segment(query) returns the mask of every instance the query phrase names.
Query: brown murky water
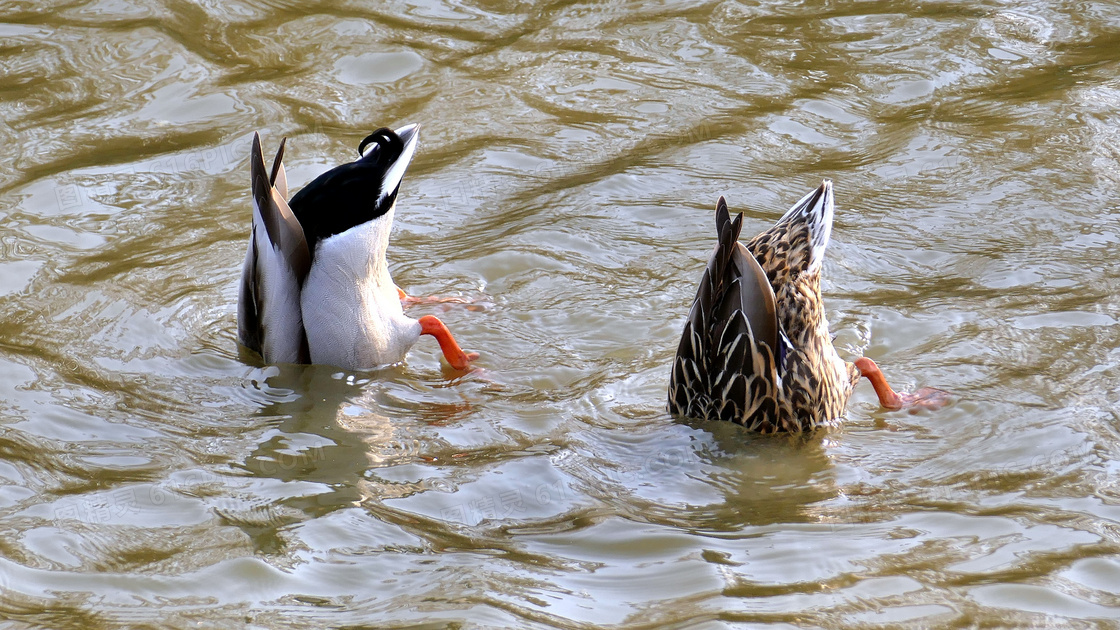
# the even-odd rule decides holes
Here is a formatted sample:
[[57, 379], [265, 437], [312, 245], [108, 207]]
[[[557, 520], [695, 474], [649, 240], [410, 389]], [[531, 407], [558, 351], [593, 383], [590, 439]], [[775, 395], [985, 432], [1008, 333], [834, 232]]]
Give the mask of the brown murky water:
[[[1115, 626], [1120, 618], [1120, 201], [1120, 5], [1110, 2], [647, 3], [417, 2], [14, 1], [0, 6], [0, 610], [12, 627], [629, 627]], [[401, 190], [391, 264], [397, 282], [414, 294], [464, 294], [483, 301], [485, 309], [415, 307], [413, 316], [437, 311], [467, 348], [482, 352], [476, 371], [461, 377], [442, 373], [435, 344], [425, 339], [401, 366], [371, 374], [257, 365], [235, 346], [235, 293], [249, 223], [248, 140], [257, 129], [271, 148], [286, 134], [292, 186], [347, 158], [372, 128], [420, 122], [422, 145]], [[874, 357], [898, 386], [939, 385], [959, 396], [948, 410], [914, 415], [879, 411], [869, 385], [860, 385], [842, 429], [806, 438], [754, 438], [729, 427], [681, 423], [663, 412], [668, 367], [693, 289], [714, 237], [711, 212], [718, 194], [747, 214], [745, 233], [762, 229], [825, 176], [835, 180], [839, 206], [825, 273], [828, 314], [843, 355]]]

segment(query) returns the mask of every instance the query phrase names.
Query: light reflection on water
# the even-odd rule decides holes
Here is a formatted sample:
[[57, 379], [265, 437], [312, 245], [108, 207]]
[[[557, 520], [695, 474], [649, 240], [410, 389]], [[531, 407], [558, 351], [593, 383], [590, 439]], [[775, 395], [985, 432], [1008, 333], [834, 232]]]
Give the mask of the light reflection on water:
[[[409, 3], [346, 7], [231, 4], [171, 5], [137, 2], [12, 5], [0, 21], [0, 135], [8, 165], [0, 173], [0, 539], [0, 619], [53, 627], [204, 624], [538, 627], [721, 627], [754, 622], [801, 626], [1088, 625], [1120, 617], [1117, 284], [1120, 94], [1115, 47], [1120, 14], [1110, 3], [889, 4], [847, 8], [824, 2], [625, 5]], [[391, 262], [395, 279], [412, 294], [468, 294], [480, 308], [428, 306], [482, 359], [466, 377], [442, 372], [435, 344], [419, 343], [406, 364], [364, 375], [326, 367], [260, 366], [236, 348], [234, 305], [250, 210], [245, 162], [250, 133], [289, 138], [286, 163], [293, 188], [345, 158], [373, 127], [421, 122], [422, 146], [402, 188]], [[663, 410], [668, 368], [688, 303], [712, 241], [711, 209], [721, 193], [757, 232], [824, 176], [835, 179], [839, 206], [824, 279], [829, 318], [842, 354], [872, 356], [900, 386], [933, 385], [954, 391], [958, 402], [939, 413], [883, 413], [866, 385], [852, 399], [844, 428], [814, 436], [758, 438], [732, 428], [672, 420]]]

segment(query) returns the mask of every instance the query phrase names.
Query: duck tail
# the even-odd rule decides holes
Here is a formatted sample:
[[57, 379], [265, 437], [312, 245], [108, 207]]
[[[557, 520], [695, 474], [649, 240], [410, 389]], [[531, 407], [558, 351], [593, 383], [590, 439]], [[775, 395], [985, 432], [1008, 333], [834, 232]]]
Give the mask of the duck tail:
[[797, 226], [803, 226], [807, 233], [808, 251], [807, 270], [811, 273], [818, 273], [822, 268], [826, 249], [830, 239], [834, 212], [834, 202], [832, 182], [826, 178], [818, 188], [803, 197], [786, 212], [778, 222], [776, 226], [782, 226], [791, 231], [797, 230]]

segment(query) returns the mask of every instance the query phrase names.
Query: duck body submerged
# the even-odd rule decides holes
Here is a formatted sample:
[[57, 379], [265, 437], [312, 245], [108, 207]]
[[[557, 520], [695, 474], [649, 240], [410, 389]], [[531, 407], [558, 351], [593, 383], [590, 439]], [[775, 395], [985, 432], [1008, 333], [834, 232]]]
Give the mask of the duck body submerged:
[[687, 318], [673, 365], [667, 405], [671, 413], [700, 419], [732, 421], [761, 433], [803, 431], [837, 421], [862, 373], [855, 365], [841, 360], [832, 344], [819, 287], [824, 255], [830, 236], [834, 205], [831, 181], [825, 181], [819, 188], [802, 198], [772, 227], [744, 244], [738, 242], [743, 215], [731, 218], [722, 196], [716, 207], [717, 246], [709, 260]]
[[452, 366], [464, 370], [471, 358], [459, 348], [439, 320], [430, 316], [415, 320], [404, 315], [399, 292], [390, 275], [386, 259], [398, 188], [417, 145], [417, 126], [410, 125], [396, 131], [381, 129], [368, 136], [359, 147], [361, 159], [335, 168], [319, 176], [288, 201], [282, 142], [270, 175], [265, 168], [259, 137], [254, 135], [251, 159], [254, 209], [252, 231], [242, 273], [238, 313], [239, 341], [269, 362], [330, 364], [349, 369], [368, 369], [401, 361], [421, 334], [435, 334]]

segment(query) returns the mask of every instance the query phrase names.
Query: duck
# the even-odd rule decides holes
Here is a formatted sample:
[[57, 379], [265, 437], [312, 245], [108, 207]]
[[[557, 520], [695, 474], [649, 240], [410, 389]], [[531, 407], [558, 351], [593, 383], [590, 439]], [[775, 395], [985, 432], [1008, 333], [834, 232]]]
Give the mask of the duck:
[[450, 367], [465, 371], [479, 354], [464, 352], [441, 320], [430, 315], [415, 320], [404, 314], [402, 301], [406, 296], [391, 279], [386, 256], [400, 184], [417, 148], [419, 126], [414, 123], [395, 130], [379, 128], [359, 143], [357, 160], [336, 166], [311, 181], [289, 199], [283, 159], [287, 138], [282, 139], [270, 170], [266, 168], [259, 133], [253, 133], [250, 162], [253, 210], [251, 230], [239, 286], [238, 341], [270, 363], [327, 364], [350, 370], [366, 370], [401, 362], [422, 334], [435, 337]]
[[841, 359], [832, 343], [820, 287], [825, 252], [830, 239], [835, 207], [832, 181], [826, 179], [818, 188], [802, 197], [774, 225], [743, 244], [739, 240], [744, 215], [731, 216], [724, 196], [719, 198], [715, 212], [717, 243], [707, 263], [689, 311], [672, 366], [668, 391], [668, 411], [682, 417], [733, 422], [759, 433], [800, 432], [837, 424], [859, 380], [865, 377], [871, 382], [882, 406], [890, 410], [919, 406], [934, 409], [946, 404], [947, 392], [927, 387], [915, 393], [894, 392], [873, 360], [864, 356], [851, 363]]

